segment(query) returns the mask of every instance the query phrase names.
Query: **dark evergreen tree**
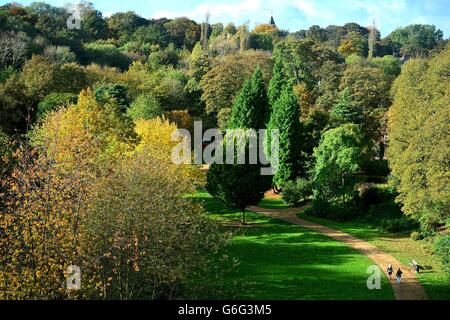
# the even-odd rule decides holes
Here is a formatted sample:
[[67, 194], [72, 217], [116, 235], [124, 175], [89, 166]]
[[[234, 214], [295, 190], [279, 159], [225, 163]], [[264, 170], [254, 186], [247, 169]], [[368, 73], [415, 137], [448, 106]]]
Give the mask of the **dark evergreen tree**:
[[233, 105], [231, 118], [229, 124], [229, 129], [247, 129], [252, 128], [256, 130], [265, 128], [269, 113], [267, 95], [264, 83], [263, 76], [261, 69], [257, 67], [251, 79], [245, 81], [243, 86]]
[[242, 165], [236, 164], [212, 164], [207, 174], [207, 191], [215, 198], [221, 201], [229, 207], [242, 211], [242, 224], [246, 224], [245, 217], [245, 208], [250, 205], [257, 205], [264, 197], [265, 192], [270, 189], [271, 180], [271, 176], [261, 176], [260, 165], [254, 165], [246, 164]]
[[[230, 207], [241, 210], [242, 214], [242, 223], [245, 224], [245, 208], [249, 205], [257, 205], [263, 198], [266, 191], [270, 189], [271, 181], [271, 176], [265, 176], [261, 175], [261, 165], [257, 164], [248, 164], [249, 160], [244, 164], [237, 164], [237, 153], [234, 154], [235, 164], [212, 164], [207, 175], [207, 189], [209, 193]], [[233, 106], [229, 129], [254, 129], [256, 130], [265, 128], [266, 119], [268, 112], [268, 105], [267, 96], [260, 68], [258, 67], [251, 78], [245, 82]], [[239, 138], [237, 143], [245, 143], [246, 147], [246, 155], [249, 155], [249, 140], [247, 138], [240, 140]], [[223, 144], [224, 154], [226, 154], [226, 143]]]
[[347, 88], [342, 91], [338, 100], [331, 111], [330, 115], [332, 124], [333, 126], [338, 127], [344, 124], [350, 123], [357, 124], [362, 124], [364, 119], [363, 115], [358, 109], [353, 102], [350, 93]]
[[297, 99], [291, 87], [286, 87], [283, 91], [280, 97], [274, 105], [268, 126], [266, 149], [268, 153], [271, 149], [271, 142], [270, 140], [271, 130], [279, 129], [279, 160], [278, 169], [273, 179], [273, 186], [275, 190], [281, 189], [286, 182], [293, 179], [299, 174], [301, 167], [301, 145], [300, 140], [301, 134], [300, 111]]
[[[270, 109], [272, 109], [274, 104], [280, 96], [281, 93], [286, 82], [283, 75], [283, 63], [281, 59], [275, 57], [275, 63], [273, 69], [273, 75], [269, 84], [268, 93], [269, 103]], [[275, 56], [275, 51], [274, 54]]]

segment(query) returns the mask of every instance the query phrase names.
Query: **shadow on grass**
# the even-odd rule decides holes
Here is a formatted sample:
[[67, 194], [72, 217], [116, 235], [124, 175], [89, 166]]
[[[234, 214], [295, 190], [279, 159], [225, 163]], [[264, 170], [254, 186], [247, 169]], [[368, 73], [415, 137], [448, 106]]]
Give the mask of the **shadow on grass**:
[[[228, 228], [235, 232], [227, 253], [230, 257], [237, 258], [240, 262], [238, 267], [232, 272], [226, 275], [223, 280], [233, 294], [229, 295], [225, 292], [220, 296], [209, 298], [216, 299], [320, 299], [394, 299], [391, 287], [386, 278], [382, 277], [382, 290], [368, 290], [366, 283], [368, 277], [367, 268], [373, 264], [370, 260], [344, 244], [312, 231], [278, 220], [274, 220], [259, 214], [248, 212], [247, 216], [248, 222], [252, 224], [253, 228]], [[210, 217], [219, 221], [240, 220], [240, 212], [226, 207], [211, 197], [205, 192], [200, 192], [192, 197], [202, 202]], [[237, 287], [244, 284], [244, 288]]]

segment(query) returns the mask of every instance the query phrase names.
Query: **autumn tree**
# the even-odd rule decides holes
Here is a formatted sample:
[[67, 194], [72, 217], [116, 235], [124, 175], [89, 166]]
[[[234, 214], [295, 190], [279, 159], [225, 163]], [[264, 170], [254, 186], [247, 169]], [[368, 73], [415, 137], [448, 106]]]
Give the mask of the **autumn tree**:
[[207, 114], [216, 116], [220, 110], [231, 106], [245, 79], [250, 77], [259, 64], [266, 83], [267, 83], [271, 73], [271, 64], [268, 54], [255, 51], [248, 51], [243, 53], [234, 54], [218, 60], [211, 70], [203, 77], [200, 83], [203, 92], [201, 99], [205, 104], [205, 110]]
[[449, 148], [448, 121], [449, 117], [448, 98], [450, 93], [445, 71], [450, 67], [450, 50], [448, 48], [429, 62], [421, 59], [412, 60], [405, 65], [399, 78], [395, 81], [393, 90], [395, 96], [393, 105], [389, 111], [389, 141], [388, 154], [389, 164], [392, 171], [392, 181], [399, 193], [397, 200], [402, 204], [402, 209], [405, 214], [419, 220], [423, 229], [434, 229], [448, 218], [450, 196], [448, 185], [449, 176], [448, 169]]

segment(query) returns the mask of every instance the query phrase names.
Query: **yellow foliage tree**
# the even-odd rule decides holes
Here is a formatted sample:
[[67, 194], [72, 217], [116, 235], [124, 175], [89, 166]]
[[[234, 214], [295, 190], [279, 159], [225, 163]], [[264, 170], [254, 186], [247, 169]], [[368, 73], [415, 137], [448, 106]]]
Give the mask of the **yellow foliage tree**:
[[132, 121], [122, 114], [118, 105], [113, 102], [109, 102], [104, 105], [98, 104], [91, 90], [81, 92], [77, 104], [56, 111], [48, 115], [42, 124], [37, 127], [32, 134], [32, 140], [34, 144], [43, 148], [47, 153], [49, 158], [52, 159], [66, 170], [71, 171], [81, 164], [99, 167], [102, 162], [118, 158], [132, 150], [132, 146], [137, 140], [133, 128]]
[[180, 141], [172, 141], [172, 134], [177, 130], [177, 126], [166, 119], [157, 118], [149, 120], [141, 120], [137, 121], [135, 130], [139, 137], [140, 141], [136, 148], [136, 152], [145, 152], [148, 156], [156, 158], [172, 165], [180, 175], [191, 181], [192, 187], [191, 191], [195, 191], [195, 188], [204, 184], [205, 177], [198, 167], [193, 165], [176, 165], [172, 163], [172, 153], [175, 147]]

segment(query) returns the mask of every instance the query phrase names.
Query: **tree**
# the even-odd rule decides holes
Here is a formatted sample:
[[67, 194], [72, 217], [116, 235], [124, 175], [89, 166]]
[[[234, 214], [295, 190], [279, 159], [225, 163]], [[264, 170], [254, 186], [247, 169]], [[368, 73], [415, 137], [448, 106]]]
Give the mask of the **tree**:
[[301, 144], [300, 138], [301, 134], [300, 117], [300, 111], [297, 99], [292, 90], [287, 87], [282, 92], [280, 97], [273, 106], [269, 122], [267, 127], [266, 148], [266, 153], [270, 154], [271, 146], [270, 136], [272, 130], [279, 130], [279, 164], [273, 179], [273, 185], [276, 190], [281, 189], [288, 180], [292, 180], [301, 172], [301, 165], [300, 160], [301, 154], [300, 150]]
[[367, 56], [368, 48], [367, 38], [356, 32], [353, 31], [348, 33], [342, 41], [340, 47], [339, 45], [338, 51], [344, 55], [348, 55], [355, 54], [365, 57]]
[[175, 44], [177, 48], [185, 48], [191, 50], [200, 39], [201, 27], [194, 21], [184, 17], [180, 17], [168, 22], [164, 25], [170, 35], [170, 40]]
[[358, 124], [363, 124], [363, 115], [361, 114], [361, 110], [358, 110], [353, 103], [348, 89], [344, 89], [341, 94], [338, 100], [331, 111], [330, 116], [332, 122], [335, 127], [338, 127], [342, 125], [347, 123]]
[[219, 111], [224, 108], [230, 108], [245, 79], [250, 78], [258, 64], [262, 71], [266, 83], [269, 81], [272, 67], [269, 57], [266, 53], [254, 51], [246, 51], [246, 52], [230, 55], [215, 61], [217, 63], [204, 76], [200, 82], [200, 86], [203, 92], [200, 100], [205, 103], [205, 110], [207, 114], [212, 115], [216, 117]]
[[251, 78], [245, 81], [239, 94], [236, 98], [232, 109], [232, 113], [230, 121], [228, 125], [229, 128], [234, 129], [240, 128], [243, 129], [252, 128], [257, 129], [265, 129], [268, 116], [268, 104], [266, 90], [261, 69], [258, 66]]
[[371, 61], [375, 66], [381, 70], [382, 70], [386, 77], [392, 79], [392, 81], [396, 78], [397, 78], [401, 71], [401, 61], [398, 59], [392, 56], [387, 55], [383, 57], [373, 58]]
[[64, 170], [73, 170], [78, 166], [85, 166], [94, 173], [106, 162], [119, 158], [132, 149], [137, 140], [132, 121], [122, 112], [120, 107], [115, 100], [109, 100], [104, 105], [97, 102], [93, 93], [89, 90], [80, 92], [77, 104], [57, 110], [46, 117], [31, 133], [33, 146], [44, 148], [51, 155], [52, 159], [63, 166]]
[[[249, 136], [246, 132], [236, 137], [228, 137], [225, 139], [234, 139], [223, 143], [224, 154], [227, 154], [227, 144], [232, 143], [238, 144], [234, 156], [235, 164], [212, 164], [207, 175], [207, 191], [216, 198], [233, 208], [241, 210], [242, 214], [242, 224], [245, 224], [245, 208], [249, 205], [256, 205], [261, 201], [265, 193], [270, 187], [270, 176], [261, 176], [261, 165], [255, 164], [236, 164], [237, 154], [240, 144], [245, 144], [246, 154], [249, 154], [250, 148]], [[257, 130], [265, 127], [265, 117], [267, 106], [267, 99], [261, 70], [258, 66], [250, 80], [246, 81], [235, 102], [232, 109], [232, 116], [229, 127], [231, 129], [252, 129]]]
[[33, 55], [31, 59], [26, 62], [20, 74], [20, 79], [24, 86], [24, 94], [33, 99], [39, 101], [43, 99], [48, 94], [52, 92], [59, 83], [57, 81], [57, 70], [56, 66], [50, 63], [42, 56]]
[[449, 177], [448, 166], [448, 159], [450, 154], [448, 126], [449, 112], [448, 104], [449, 88], [446, 73], [450, 65], [450, 49], [448, 48], [429, 62], [421, 59], [410, 60], [404, 67], [401, 74], [394, 83], [393, 91], [395, 95], [394, 102], [389, 112], [389, 143], [387, 155], [392, 173], [392, 182], [399, 193], [397, 200], [402, 204], [402, 210], [406, 215], [411, 216], [420, 221], [423, 229], [428, 230], [434, 229], [448, 219], [450, 199], [448, 184]]
[[145, 93], [138, 96], [131, 104], [126, 113], [135, 121], [140, 119], [149, 120], [162, 115], [163, 111], [157, 99], [152, 95], [148, 93]]
[[83, 60], [85, 64], [94, 63], [104, 66], [116, 67], [124, 70], [128, 68], [132, 61], [132, 60], [117, 48], [113, 44], [109, 44], [100, 42], [87, 43], [89, 44], [84, 45]]
[[443, 32], [435, 27], [434, 25], [428, 25], [415, 24], [394, 30], [388, 37], [393, 43], [395, 52], [415, 56], [425, 54], [437, 46], [443, 39]]
[[55, 93], [55, 92], [46, 96], [38, 105], [37, 118], [42, 119], [49, 113], [55, 110], [60, 107], [67, 106], [67, 105], [77, 103], [77, 99], [78, 99], [77, 95], [70, 93]]
[[117, 103], [123, 113], [127, 110], [131, 102], [128, 95], [127, 89], [124, 85], [120, 84], [105, 84], [95, 88], [94, 94], [97, 102], [103, 104], [107, 103], [113, 100]]
[[12, 32], [6, 32], [0, 34], [0, 66], [4, 67], [8, 66], [17, 67], [25, 60], [27, 51], [27, 44], [25, 40], [20, 37], [18, 33]]
[[49, 46], [44, 49], [43, 55], [47, 60], [52, 62], [53, 63], [62, 64], [66, 63], [75, 62], [77, 59], [76, 54], [71, 51], [69, 47], [65, 46]]
[[81, 25], [81, 29], [83, 33], [83, 37], [84, 41], [89, 42], [106, 38], [109, 32], [107, 24], [103, 17], [101, 12], [92, 8], [86, 8], [82, 10], [81, 19], [82, 21]]
[[207, 191], [215, 198], [221, 201], [229, 207], [242, 211], [242, 224], [246, 225], [245, 214], [245, 210], [248, 205], [257, 205], [264, 197], [265, 192], [270, 188], [270, 178], [267, 176], [261, 176], [260, 166], [247, 164], [212, 164], [207, 174]]
[[340, 89], [342, 90], [348, 88], [351, 97], [356, 107], [360, 109], [363, 113], [367, 115], [373, 110], [379, 108], [387, 109], [390, 103], [389, 92], [390, 87], [389, 83], [381, 70], [375, 68], [365, 67], [361, 67], [356, 65], [352, 65], [346, 69], [341, 80]]
[[316, 199], [331, 202], [335, 201], [340, 202], [338, 197], [342, 197], [341, 204], [345, 204], [349, 197], [352, 199], [354, 195], [355, 175], [370, 155], [370, 145], [367, 141], [359, 125], [351, 124], [344, 124], [343, 126], [326, 131], [319, 146], [315, 149], [314, 154], [316, 161], [315, 167], [313, 173], [314, 188], [315, 192], [314, 195]]
[[163, 25], [155, 24], [151, 24], [147, 26], [142, 26], [137, 29], [132, 35], [130, 40], [137, 42], [142, 45], [145, 44], [157, 45], [162, 48], [166, 47], [170, 42], [170, 35], [166, 29]]
[[121, 39], [124, 43], [131, 36], [133, 32], [137, 30], [139, 27], [144, 26], [148, 24], [147, 20], [135, 14], [135, 12], [130, 11], [124, 12], [115, 13], [110, 17], [106, 19], [106, 20], [110, 34], [110, 36], [118, 40]]

